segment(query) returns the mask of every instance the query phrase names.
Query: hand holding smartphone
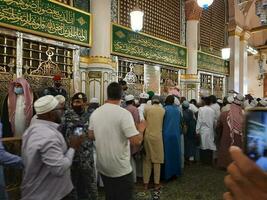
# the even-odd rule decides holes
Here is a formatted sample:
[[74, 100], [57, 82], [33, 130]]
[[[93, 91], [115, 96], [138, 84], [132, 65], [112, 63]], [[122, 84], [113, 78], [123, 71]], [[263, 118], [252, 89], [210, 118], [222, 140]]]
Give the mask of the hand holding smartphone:
[[254, 160], [259, 167], [264, 171], [267, 172], [267, 109], [265, 108], [254, 108], [248, 110], [246, 116], [245, 137], [245, 141], [246, 153], [250, 159]]

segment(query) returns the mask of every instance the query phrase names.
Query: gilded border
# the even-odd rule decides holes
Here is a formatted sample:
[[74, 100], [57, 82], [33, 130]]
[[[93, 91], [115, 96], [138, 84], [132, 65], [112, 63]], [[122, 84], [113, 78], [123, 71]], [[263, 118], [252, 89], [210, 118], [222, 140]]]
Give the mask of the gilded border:
[[127, 30], [132, 31], [130, 28], [120, 25], [116, 23], [111, 23], [111, 37], [110, 44], [111, 54], [115, 55], [122, 56], [139, 60], [141, 60], [153, 63], [161, 64], [166, 66], [170, 66], [182, 69], [187, 69], [188, 67], [188, 48], [184, 46], [173, 43], [159, 38], [157, 38], [153, 36], [149, 35], [145, 33], [138, 33], [140, 34], [154, 39], [163, 42], [179, 47], [186, 49], [186, 67], [175, 65], [158, 61], [147, 59], [134, 56], [129, 56], [131, 55], [121, 53], [113, 52], [113, 25], [116, 26], [120, 27]]
[[55, 36], [50, 34], [37, 31], [21, 27], [0, 22], [0, 26], [15, 30], [17, 30], [36, 35], [45, 37], [50, 38], [57, 40], [63, 41], [68, 43], [72, 42], [72, 44], [75, 44], [88, 47], [92, 47], [92, 25], [93, 19], [92, 21], [92, 16], [91, 14], [72, 7], [59, 2], [57, 2], [53, 0], [49, 0], [50, 2], [58, 4], [66, 7], [71, 9], [85, 14], [89, 16], [90, 18], [90, 27], [89, 34], [90, 32], [89, 39], [89, 44], [88, 44], [81, 42], [76, 41], [71, 39], [63, 38], [65, 37]]

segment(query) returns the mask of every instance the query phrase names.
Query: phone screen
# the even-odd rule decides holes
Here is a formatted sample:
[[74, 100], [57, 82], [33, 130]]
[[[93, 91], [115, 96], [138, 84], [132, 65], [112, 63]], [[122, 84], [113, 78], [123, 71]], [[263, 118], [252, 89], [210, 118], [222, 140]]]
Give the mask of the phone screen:
[[83, 127], [76, 127], [74, 130], [74, 135], [79, 136], [81, 136], [83, 133]]
[[250, 158], [251, 159], [255, 161], [256, 163], [262, 170], [267, 171], [267, 110], [252, 110], [247, 113], [246, 126], [246, 148], [247, 154]]

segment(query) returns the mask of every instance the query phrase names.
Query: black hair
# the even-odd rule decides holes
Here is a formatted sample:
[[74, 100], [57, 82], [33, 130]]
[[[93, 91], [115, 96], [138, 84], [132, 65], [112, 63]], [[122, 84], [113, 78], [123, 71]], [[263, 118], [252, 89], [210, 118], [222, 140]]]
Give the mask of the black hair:
[[211, 104], [211, 100], [210, 97], [203, 97], [203, 102], [204, 100], [205, 105], [207, 105], [207, 106]]
[[134, 100], [129, 100], [131, 101], [126, 101], [126, 105], [130, 105], [134, 103]]
[[127, 82], [123, 80], [120, 80], [119, 82], [120, 83], [118, 84], [122, 86], [127, 85]]
[[120, 100], [122, 96], [122, 88], [120, 84], [116, 82], [113, 82], [109, 84], [107, 88], [107, 93], [108, 99], [113, 100]]
[[210, 102], [213, 104], [217, 103], [217, 99], [215, 95], [212, 95], [208, 98], [210, 98]]
[[197, 102], [196, 99], [191, 99], [189, 103], [194, 104], [196, 106], [197, 106]]
[[74, 94], [72, 98], [71, 97], [71, 102], [72, 102], [77, 99], [81, 99], [85, 102], [87, 102], [87, 97], [85, 93], [79, 92], [75, 94]]
[[173, 95], [169, 95], [169, 97], [168, 95], [165, 101], [165, 105], [173, 105], [174, 103], [175, 98], [174, 97]]

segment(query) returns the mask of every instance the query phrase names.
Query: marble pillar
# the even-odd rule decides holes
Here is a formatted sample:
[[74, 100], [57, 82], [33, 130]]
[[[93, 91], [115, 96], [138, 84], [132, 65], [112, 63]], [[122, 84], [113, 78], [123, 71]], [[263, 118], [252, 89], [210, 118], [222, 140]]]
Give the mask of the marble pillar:
[[239, 92], [243, 95], [249, 94], [248, 93], [248, 54], [247, 52], [248, 40], [250, 37], [250, 33], [248, 32], [243, 32], [241, 37], [240, 40], [240, 68], [239, 73], [240, 71], [239, 84]]
[[87, 93], [88, 99], [95, 97], [99, 99], [103, 104], [107, 97], [106, 93], [106, 89], [109, 83], [116, 79], [115, 76], [116, 63], [111, 58], [110, 52], [111, 32], [110, 23], [111, 25], [111, 0], [95, 0], [91, 2], [91, 13], [93, 16], [93, 42], [92, 46], [90, 50], [90, 56], [85, 56], [81, 57], [82, 88], [83, 92]]
[[199, 22], [202, 12], [202, 8], [200, 8], [197, 4], [195, 0], [187, 0], [185, 3], [186, 25], [186, 45], [188, 49], [188, 67], [186, 71], [186, 74], [181, 76], [181, 82], [183, 95], [188, 99], [197, 98], [198, 96], [199, 81], [197, 73], [197, 64], [198, 44], [198, 40]]
[[240, 90], [240, 78], [239, 80], [240, 74], [239, 70], [240, 68], [240, 39], [242, 31], [243, 31], [242, 28], [241, 28], [237, 26], [237, 27], [234, 28], [234, 30], [229, 31], [229, 46], [231, 50], [230, 59], [230, 69], [229, 82], [228, 89], [230, 90], [234, 90], [237, 92], [241, 91]]

